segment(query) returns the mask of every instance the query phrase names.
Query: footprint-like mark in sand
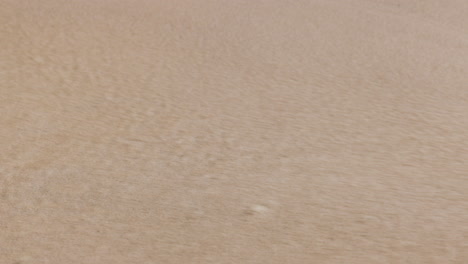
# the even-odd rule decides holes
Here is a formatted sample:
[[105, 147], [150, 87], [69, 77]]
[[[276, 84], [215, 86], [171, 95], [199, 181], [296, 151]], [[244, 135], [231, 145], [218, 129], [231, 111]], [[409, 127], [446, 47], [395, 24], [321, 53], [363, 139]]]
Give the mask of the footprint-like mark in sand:
[[246, 209], [244, 213], [246, 215], [264, 215], [270, 212], [271, 210], [270, 208], [264, 205], [259, 204], [255, 204]]

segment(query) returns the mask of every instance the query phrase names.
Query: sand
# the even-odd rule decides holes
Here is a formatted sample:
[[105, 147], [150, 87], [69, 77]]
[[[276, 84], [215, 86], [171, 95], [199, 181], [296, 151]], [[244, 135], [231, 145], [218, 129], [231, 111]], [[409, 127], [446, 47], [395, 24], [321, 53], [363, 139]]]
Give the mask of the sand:
[[198, 263], [202, 264], [417, 263], [468, 263], [468, 2], [463, 0], [334, 0], [246, 0], [134, 0], [0, 0], [0, 264], [57, 264]]

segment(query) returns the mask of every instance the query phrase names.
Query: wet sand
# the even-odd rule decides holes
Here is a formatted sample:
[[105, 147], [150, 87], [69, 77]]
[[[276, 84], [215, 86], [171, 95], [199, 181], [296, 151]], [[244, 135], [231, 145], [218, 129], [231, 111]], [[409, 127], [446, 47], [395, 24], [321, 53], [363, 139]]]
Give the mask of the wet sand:
[[74, 0], [0, 0], [0, 264], [203, 263], [279, 263], [303, 264], [316, 263], [425, 263], [468, 263], [468, 26], [468, 5], [467, 1], [404, 0], [219, 1], [108, 0], [96, 1]]

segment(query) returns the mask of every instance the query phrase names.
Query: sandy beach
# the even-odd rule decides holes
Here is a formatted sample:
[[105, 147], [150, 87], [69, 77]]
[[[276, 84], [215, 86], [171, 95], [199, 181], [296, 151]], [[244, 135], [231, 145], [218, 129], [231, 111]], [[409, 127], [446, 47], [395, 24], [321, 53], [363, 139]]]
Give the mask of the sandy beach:
[[251, 0], [94, 0], [0, 0], [0, 264], [132, 264], [313, 264], [467, 264], [468, 260], [468, 1], [460, 0]]

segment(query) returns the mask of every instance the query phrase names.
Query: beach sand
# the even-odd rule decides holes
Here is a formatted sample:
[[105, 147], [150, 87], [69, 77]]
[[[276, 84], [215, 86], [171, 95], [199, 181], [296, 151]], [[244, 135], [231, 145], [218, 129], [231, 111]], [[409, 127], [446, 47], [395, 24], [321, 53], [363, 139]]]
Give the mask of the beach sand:
[[268, 264], [457, 263], [468, 263], [468, 2], [463, 0], [334, 0], [260, 0], [256, 1], [210, 0], [126, 0], [0, 0], [0, 264], [122, 264], [133, 263]]

